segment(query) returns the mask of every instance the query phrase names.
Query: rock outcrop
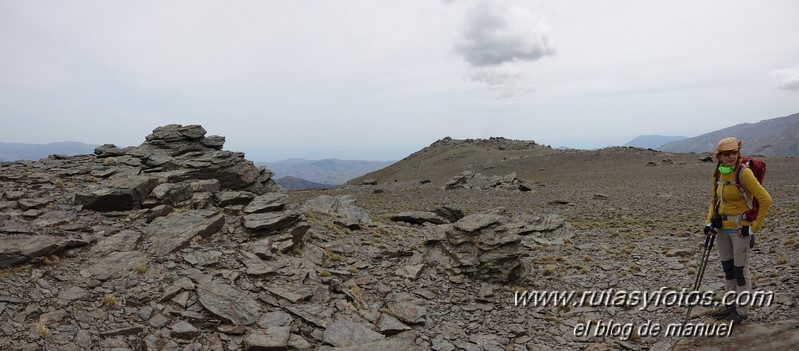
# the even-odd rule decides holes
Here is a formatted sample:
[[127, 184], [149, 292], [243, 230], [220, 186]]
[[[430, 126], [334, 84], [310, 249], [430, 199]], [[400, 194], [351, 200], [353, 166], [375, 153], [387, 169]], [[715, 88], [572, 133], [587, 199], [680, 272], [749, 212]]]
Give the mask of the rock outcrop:
[[436, 227], [429, 230], [426, 243], [430, 248], [428, 260], [442, 265], [456, 274], [466, 274], [476, 279], [490, 282], [511, 283], [525, 277], [527, 269], [521, 259], [523, 248], [519, 234], [519, 229], [525, 225], [495, 213], [480, 213], [467, 216], [452, 224], [440, 227]]
[[465, 189], [488, 189], [505, 190], [527, 192], [532, 190], [527, 181], [517, 177], [517, 173], [511, 173], [504, 176], [487, 176], [481, 173], [476, 173], [472, 171], [465, 171], [460, 174], [452, 177], [444, 186], [444, 190]]
[[[375, 225], [364, 209], [349, 197], [320, 197], [302, 206], [292, 203], [288, 195], [275, 185], [268, 170], [255, 167], [242, 153], [223, 151], [224, 137], [208, 136], [201, 126], [169, 125], [155, 129], [140, 146], [120, 148], [110, 144], [96, 148], [95, 154], [0, 164], [0, 269], [14, 269], [11, 274], [0, 273], [0, 316], [9, 322], [0, 325], [0, 348], [24, 350], [51, 349], [252, 350], [293, 349], [370, 350], [375, 348], [422, 349], [423, 342], [409, 325], [423, 323], [426, 301], [403, 293], [386, 301], [370, 292], [367, 299], [361, 287], [370, 284], [366, 279], [340, 281], [371, 264], [344, 265], [340, 256], [353, 251], [326, 230], [363, 230]], [[306, 211], [326, 218], [311, 225], [305, 218]], [[402, 321], [379, 311], [383, 309], [401, 317]]]

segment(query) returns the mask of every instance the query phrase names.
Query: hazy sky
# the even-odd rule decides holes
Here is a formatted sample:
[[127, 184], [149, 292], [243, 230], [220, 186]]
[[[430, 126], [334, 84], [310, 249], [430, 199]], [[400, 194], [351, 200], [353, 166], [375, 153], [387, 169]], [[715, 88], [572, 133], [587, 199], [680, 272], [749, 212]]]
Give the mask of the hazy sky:
[[513, 1], [444, 0], [364, 1], [309, 0], [217, 1], [0, 0], [0, 142], [41, 143], [70, 140], [96, 144], [139, 145], [156, 126], [173, 123], [203, 125], [209, 133], [227, 137], [226, 150], [243, 151], [253, 161], [274, 161], [292, 157], [385, 160], [398, 160], [444, 137], [530, 139], [545, 145], [593, 148], [623, 144], [642, 134], [695, 136], [740, 123], [780, 117], [799, 112], [799, 0], [736, 1], [732, 0], [675, 1], [589, 0]]

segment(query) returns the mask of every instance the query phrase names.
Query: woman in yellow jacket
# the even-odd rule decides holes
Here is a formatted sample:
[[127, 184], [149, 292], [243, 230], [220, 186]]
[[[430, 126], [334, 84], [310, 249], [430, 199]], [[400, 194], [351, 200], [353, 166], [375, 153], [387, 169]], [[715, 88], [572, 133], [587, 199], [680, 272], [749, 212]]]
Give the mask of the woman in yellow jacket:
[[[751, 293], [751, 283], [748, 262], [754, 242], [755, 233], [759, 233], [772, 201], [768, 193], [758, 181], [750, 168], [745, 167], [740, 171], [739, 180], [745, 192], [741, 192], [735, 182], [735, 178], [742, 160], [740, 153], [742, 143], [732, 136], [718, 141], [715, 154], [718, 161], [718, 171], [714, 177], [713, 188], [714, 194], [704, 231], [706, 235], [712, 235], [718, 229], [716, 240], [726, 281], [726, 291], [736, 292], [735, 297]], [[737, 304], [730, 300], [722, 302], [731, 303], [713, 312], [711, 316], [717, 319], [732, 318], [733, 324], [738, 324], [747, 318], [749, 307], [747, 303]], [[752, 199], [758, 199], [759, 208], [755, 219], [751, 221], [744, 214], [751, 209], [748, 202]]]

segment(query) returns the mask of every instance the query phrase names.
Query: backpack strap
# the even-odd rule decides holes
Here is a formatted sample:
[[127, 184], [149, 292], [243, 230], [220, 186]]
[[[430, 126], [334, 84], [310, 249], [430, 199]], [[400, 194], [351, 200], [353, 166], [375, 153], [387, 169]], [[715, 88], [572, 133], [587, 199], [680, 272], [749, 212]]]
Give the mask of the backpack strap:
[[717, 169], [714, 173], [714, 182], [713, 197], [713, 201], [712, 203], [714, 207], [714, 211], [712, 211], [716, 214], [719, 214], [719, 210], [721, 203], [721, 197], [719, 197], [717, 193], [718, 189], [720, 173]]
[[735, 180], [734, 184], [735, 184], [742, 195], [749, 209], [753, 209], [753, 205], [752, 201], [746, 192], [745, 189], [740, 180], [741, 175], [744, 169], [750, 165], [748, 160], [740, 164], [735, 175]]

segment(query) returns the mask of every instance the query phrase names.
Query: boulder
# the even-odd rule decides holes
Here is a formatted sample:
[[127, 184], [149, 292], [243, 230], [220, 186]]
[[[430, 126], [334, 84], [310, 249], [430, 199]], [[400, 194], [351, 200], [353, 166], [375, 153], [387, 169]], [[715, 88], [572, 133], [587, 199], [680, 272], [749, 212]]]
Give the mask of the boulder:
[[436, 262], [442, 264], [447, 268], [470, 275], [477, 279], [492, 282], [504, 283], [516, 281], [523, 277], [527, 270], [521, 259], [523, 248], [520, 237], [516, 230], [522, 223], [515, 222], [509, 218], [495, 213], [480, 213], [467, 216], [455, 223], [446, 226], [440, 230], [426, 228], [428, 235], [427, 243], [430, 248], [427, 257], [427, 262]]
[[77, 192], [74, 197], [75, 204], [82, 205], [89, 209], [100, 211], [120, 211], [136, 209], [140, 208], [142, 203], [158, 184], [157, 178], [146, 176], [137, 176], [124, 175], [119, 177], [111, 177], [108, 181], [98, 184], [94, 184]]

